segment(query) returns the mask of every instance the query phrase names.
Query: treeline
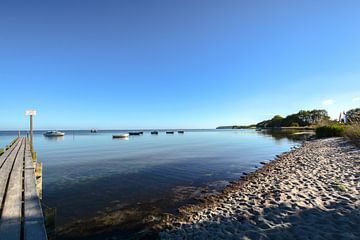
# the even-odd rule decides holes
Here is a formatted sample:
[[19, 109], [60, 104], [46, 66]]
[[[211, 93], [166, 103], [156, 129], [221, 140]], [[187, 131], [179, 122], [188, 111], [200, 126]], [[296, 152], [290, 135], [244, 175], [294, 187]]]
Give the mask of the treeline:
[[266, 128], [289, 127], [304, 127], [321, 124], [324, 122], [328, 121], [330, 118], [326, 110], [317, 110], [315, 109], [310, 111], [302, 110], [297, 113], [289, 115], [285, 117], [279, 116], [281, 115], [276, 115], [271, 119], [263, 121], [257, 124], [256, 125], [257, 128]]
[[[326, 110], [320, 109], [321, 110], [316, 109], [308, 111], [306, 110], [301, 110], [297, 113], [289, 115], [285, 117], [279, 116], [281, 115], [276, 115], [271, 119], [260, 122], [256, 124], [250, 125], [244, 125], [222, 126], [216, 129], [237, 129], [260, 128], [268, 128], [291, 127], [308, 127], [313, 126], [315, 127], [321, 125], [327, 125], [335, 123], [337, 121], [331, 121], [329, 116]], [[357, 109], [352, 109], [346, 112], [346, 118], [348, 123], [360, 123], [360, 108], [355, 108]]]

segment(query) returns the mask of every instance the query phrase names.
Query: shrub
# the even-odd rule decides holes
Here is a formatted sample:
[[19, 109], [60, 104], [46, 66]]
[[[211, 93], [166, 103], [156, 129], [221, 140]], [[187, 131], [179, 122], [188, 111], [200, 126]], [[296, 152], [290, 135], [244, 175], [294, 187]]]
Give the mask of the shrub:
[[357, 124], [360, 124], [360, 108], [355, 108], [357, 109], [352, 109], [346, 112], [347, 116], [349, 122]]
[[360, 147], [360, 125], [358, 124], [354, 125], [347, 126], [346, 130], [345, 128], [344, 136], [350, 140], [356, 145]]
[[295, 122], [292, 122], [290, 126], [293, 127], [299, 127], [300, 126], [299, 123]]
[[316, 129], [316, 136], [320, 138], [331, 137], [337, 137], [342, 136], [345, 130], [345, 129], [344, 125], [338, 124], [335, 124], [326, 126], [321, 126], [317, 128]]

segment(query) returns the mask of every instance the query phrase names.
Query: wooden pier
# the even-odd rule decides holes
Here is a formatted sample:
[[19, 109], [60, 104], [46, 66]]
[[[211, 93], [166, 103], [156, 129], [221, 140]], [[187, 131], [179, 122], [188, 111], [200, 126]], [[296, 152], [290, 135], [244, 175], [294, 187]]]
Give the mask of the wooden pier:
[[44, 218], [42, 210], [39, 196], [41, 196], [41, 179], [37, 170], [40, 165], [33, 159], [29, 139], [22, 137], [18, 137], [4, 153], [0, 157], [0, 217], [0, 240], [46, 240], [47, 238], [44, 222]]

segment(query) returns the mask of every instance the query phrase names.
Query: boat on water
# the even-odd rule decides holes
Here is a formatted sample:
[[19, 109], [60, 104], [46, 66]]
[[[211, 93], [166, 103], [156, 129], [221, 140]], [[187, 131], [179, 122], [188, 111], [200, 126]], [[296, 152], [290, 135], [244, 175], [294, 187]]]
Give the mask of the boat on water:
[[44, 133], [44, 136], [49, 137], [60, 137], [65, 135], [65, 134], [64, 132], [56, 131], [46, 131], [48, 132]]
[[167, 131], [166, 134], [174, 134], [174, 131]]
[[179, 130], [178, 133], [180, 134], [184, 134], [184, 131], [183, 130]]
[[158, 131], [151, 131], [151, 134], [156, 135], [158, 135]]
[[129, 136], [129, 134], [120, 134], [116, 135], [113, 135], [113, 138], [122, 138], [122, 139], [130, 137]]
[[97, 130], [95, 129], [91, 129], [91, 133], [97, 133]]
[[133, 136], [137, 135], [136, 136], [143, 134], [142, 132], [129, 132], [129, 135]]

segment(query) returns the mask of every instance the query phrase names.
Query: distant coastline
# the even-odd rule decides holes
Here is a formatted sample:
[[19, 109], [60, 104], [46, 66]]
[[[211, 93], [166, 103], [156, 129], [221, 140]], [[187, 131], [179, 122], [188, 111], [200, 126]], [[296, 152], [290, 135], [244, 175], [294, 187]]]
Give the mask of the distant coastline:
[[257, 128], [256, 126], [239, 126], [233, 125], [235, 126], [220, 126], [215, 129], [251, 129], [268, 130], [315, 130], [316, 128], [315, 126], [311, 126], [297, 127], [261, 127]]

